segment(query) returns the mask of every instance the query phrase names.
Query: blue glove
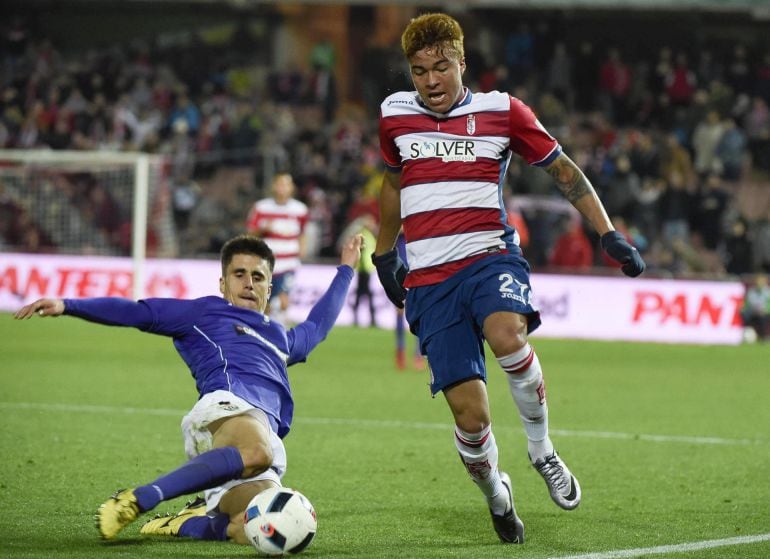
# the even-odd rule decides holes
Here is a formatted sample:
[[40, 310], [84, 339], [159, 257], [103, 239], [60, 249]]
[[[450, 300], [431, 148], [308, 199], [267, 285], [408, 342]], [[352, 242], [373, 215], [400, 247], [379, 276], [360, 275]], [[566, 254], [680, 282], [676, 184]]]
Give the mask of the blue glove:
[[616, 231], [610, 231], [601, 236], [601, 245], [604, 251], [614, 260], [620, 263], [622, 272], [626, 275], [631, 277], [635, 277], [639, 275], [644, 271], [646, 266], [644, 261], [636, 248], [630, 245], [622, 234]]
[[404, 308], [404, 302], [406, 295], [406, 290], [403, 286], [404, 281], [408, 272], [408, 268], [399, 256], [396, 248], [379, 256], [372, 254], [372, 261], [376, 268], [379, 279], [388, 297], [393, 304], [399, 308]]

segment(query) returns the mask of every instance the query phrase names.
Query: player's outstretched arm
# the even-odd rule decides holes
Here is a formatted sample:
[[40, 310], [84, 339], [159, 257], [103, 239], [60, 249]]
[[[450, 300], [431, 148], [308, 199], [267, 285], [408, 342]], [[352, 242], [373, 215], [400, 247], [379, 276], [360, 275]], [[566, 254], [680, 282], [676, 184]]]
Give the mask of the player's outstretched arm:
[[547, 171], [555, 180], [558, 188], [567, 199], [591, 224], [600, 235], [602, 249], [614, 260], [621, 264], [621, 268], [624, 274], [631, 277], [635, 277], [641, 274], [646, 266], [637, 249], [629, 244], [622, 234], [615, 231], [602, 203], [590, 182], [581, 170], [566, 154], [562, 153], [547, 167]]
[[27, 319], [36, 314], [40, 316], [59, 316], [63, 314], [65, 309], [64, 302], [60, 299], [51, 299], [43, 298], [24, 306], [14, 313], [14, 319]]
[[327, 336], [337, 319], [345, 303], [347, 293], [355, 272], [355, 267], [360, 258], [363, 241], [363, 236], [359, 234], [353, 236], [345, 242], [341, 250], [340, 265], [335, 276], [329, 287], [312, 308], [309, 313], [307, 319], [288, 331], [287, 335], [289, 344], [290, 354], [288, 361], [289, 365], [299, 362], [305, 361], [310, 352]]
[[[128, 299], [113, 297], [97, 297], [78, 299], [40, 299], [21, 308], [13, 315], [17, 319], [23, 319], [28, 318], [36, 314], [40, 316], [59, 316], [63, 314], [80, 318], [95, 323], [107, 325], [136, 327], [142, 330], [147, 330], [155, 325], [153, 332], [169, 335], [161, 323], [156, 324], [150, 307], [143, 302], [136, 302]], [[183, 306], [188, 302], [184, 301], [168, 300]]]

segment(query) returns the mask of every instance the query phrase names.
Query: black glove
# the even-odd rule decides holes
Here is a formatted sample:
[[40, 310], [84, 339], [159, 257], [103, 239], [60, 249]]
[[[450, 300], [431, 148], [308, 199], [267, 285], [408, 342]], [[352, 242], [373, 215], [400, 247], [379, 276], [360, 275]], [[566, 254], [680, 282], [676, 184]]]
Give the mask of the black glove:
[[376, 268], [378, 277], [388, 297], [393, 304], [399, 308], [404, 308], [404, 302], [406, 295], [406, 290], [403, 286], [404, 281], [409, 270], [399, 256], [397, 250], [394, 249], [379, 256], [372, 254], [372, 261]]
[[621, 269], [624, 274], [631, 277], [635, 277], [641, 274], [645, 269], [645, 263], [636, 248], [630, 245], [622, 234], [616, 231], [611, 231], [601, 235], [601, 245], [604, 251], [613, 259], [621, 264]]

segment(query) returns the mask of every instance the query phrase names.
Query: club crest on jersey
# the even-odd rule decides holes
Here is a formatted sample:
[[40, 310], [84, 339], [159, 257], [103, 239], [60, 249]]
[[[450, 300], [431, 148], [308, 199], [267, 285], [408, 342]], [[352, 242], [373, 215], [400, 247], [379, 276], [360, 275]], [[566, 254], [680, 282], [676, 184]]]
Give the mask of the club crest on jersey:
[[471, 114], [470, 113], [467, 117], [466, 126], [466, 130], [469, 135], [471, 135], [475, 134], [476, 128], [476, 124], [475, 115]]

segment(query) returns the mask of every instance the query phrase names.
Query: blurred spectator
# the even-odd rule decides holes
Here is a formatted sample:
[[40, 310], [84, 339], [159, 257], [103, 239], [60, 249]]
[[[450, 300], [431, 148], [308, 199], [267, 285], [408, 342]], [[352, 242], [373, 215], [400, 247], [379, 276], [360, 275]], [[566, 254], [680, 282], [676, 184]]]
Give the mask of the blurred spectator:
[[686, 184], [694, 184], [696, 177], [692, 160], [690, 153], [681, 143], [679, 138], [675, 133], [670, 133], [666, 135], [662, 149], [660, 173], [664, 178], [668, 178], [674, 174], [678, 174], [683, 177]]
[[720, 245], [723, 235], [724, 226], [723, 219], [729, 200], [729, 193], [724, 187], [722, 180], [718, 174], [712, 173], [706, 177], [700, 186], [695, 198], [695, 203], [693, 219], [693, 230], [700, 234], [704, 246], [709, 250], [716, 250]]
[[658, 51], [657, 59], [654, 64], [651, 75], [649, 79], [652, 90], [655, 96], [658, 97], [666, 91], [668, 81], [674, 69], [673, 58], [673, 53], [671, 47], [667, 45], [663, 45]]
[[605, 112], [610, 119], [621, 125], [625, 124], [629, 121], [628, 106], [628, 99], [632, 84], [631, 68], [623, 59], [620, 51], [617, 47], [613, 47], [608, 50], [607, 58], [600, 68], [599, 89], [605, 101]]
[[333, 210], [329, 202], [329, 198], [324, 190], [317, 183], [313, 182], [306, 188], [304, 197], [308, 204], [308, 221], [306, 227], [306, 255], [311, 259], [323, 256], [332, 256], [331, 249], [334, 245]]
[[530, 27], [527, 23], [522, 22], [517, 25], [515, 30], [510, 33], [505, 40], [504, 49], [505, 61], [508, 67], [510, 79], [514, 85], [521, 85], [526, 83], [531, 71], [533, 70], [535, 61], [535, 39]]
[[697, 124], [693, 133], [692, 142], [694, 153], [694, 166], [695, 170], [699, 175], [703, 176], [715, 171], [719, 172], [717, 156], [716, 151], [723, 134], [725, 128], [718, 112], [714, 110], [710, 110], [706, 115], [704, 119]]
[[686, 52], [679, 52], [676, 56], [675, 63], [664, 77], [664, 83], [665, 91], [671, 103], [676, 106], [688, 106], [691, 102], [697, 86], [697, 80], [695, 72], [689, 66]]
[[574, 102], [576, 110], [588, 112], [595, 108], [596, 94], [596, 86], [599, 74], [599, 62], [592, 42], [588, 39], [583, 39], [578, 46], [574, 61], [574, 70], [575, 82], [574, 86], [575, 94], [575, 98]]
[[570, 108], [573, 106], [573, 76], [572, 59], [564, 42], [560, 41], [554, 44], [551, 57], [547, 64], [546, 74], [545, 72], [546, 89], [549, 91], [567, 107]]
[[614, 169], [601, 191], [601, 196], [607, 212], [611, 216], [620, 216], [626, 219], [631, 218], [633, 207], [636, 201], [635, 194], [640, 188], [641, 182], [639, 176], [631, 169], [631, 161], [625, 153], [621, 153], [614, 161]]
[[657, 177], [661, 176], [661, 156], [660, 149], [656, 143], [651, 133], [646, 131], [638, 131], [635, 135], [635, 140], [631, 148], [629, 155], [633, 172], [643, 179], [647, 177]]
[[640, 188], [634, 191], [635, 204], [632, 210], [632, 216], [631, 221], [637, 225], [643, 235], [648, 239], [655, 239], [660, 236], [661, 224], [661, 199], [662, 195], [665, 190], [665, 180], [649, 177], [641, 181]]
[[329, 39], [325, 39], [315, 44], [311, 50], [310, 59], [311, 72], [308, 81], [308, 101], [321, 107], [324, 119], [324, 123], [329, 124], [333, 121], [338, 102], [336, 78], [334, 72], [336, 56], [334, 46]]
[[741, 178], [743, 171], [748, 141], [745, 132], [737, 126], [734, 119], [728, 117], [723, 122], [723, 131], [715, 150], [715, 155], [721, 169], [721, 174], [724, 179], [730, 181], [736, 181]]
[[671, 246], [674, 242], [687, 242], [689, 237], [691, 212], [693, 201], [693, 196], [689, 186], [685, 182], [684, 177], [678, 173], [671, 173], [661, 199], [662, 235], [663, 242]]
[[744, 274], [750, 273], [754, 270], [753, 261], [753, 245], [746, 222], [742, 219], [737, 219], [731, 224], [725, 240], [725, 249], [724, 254], [725, 268], [728, 273], [735, 276], [740, 276]]
[[744, 327], [751, 328], [755, 331], [758, 339], [764, 341], [770, 336], [770, 285], [768, 285], [768, 276], [764, 274], [756, 274], [751, 283], [747, 286], [744, 298], [744, 303], [741, 310], [741, 316], [743, 321]]
[[548, 261], [549, 266], [568, 268], [576, 270], [586, 270], [592, 268], [594, 261], [594, 251], [591, 243], [585, 231], [582, 220], [579, 216], [569, 216], [562, 221], [562, 232], [557, 238]]
[[756, 269], [763, 271], [770, 274], [770, 209], [769, 207], [764, 217], [757, 221], [754, 233], [755, 237], [754, 244], [754, 261], [756, 265]]
[[727, 64], [725, 77], [729, 86], [731, 87], [735, 94], [750, 93], [752, 77], [748, 57], [748, 52], [744, 44], [734, 44], [730, 59]]
[[762, 97], [757, 96], [752, 99], [750, 108], [743, 118], [743, 125], [746, 132], [749, 152], [751, 153], [753, 164], [758, 168], [765, 171], [770, 172], [770, 112], [769, 103]]
[[766, 104], [770, 104], [770, 48], [763, 54], [761, 62], [757, 66], [755, 71], [754, 90], [754, 94], [764, 100]]
[[711, 83], [715, 81], [719, 81], [723, 80], [724, 69], [720, 61], [716, 58], [711, 50], [702, 48], [698, 52], [695, 68], [697, 83], [703, 86]]
[[168, 119], [168, 126], [176, 130], [184, 128], [188, 134], [193, 135], [198, 131], [201, 121], [201, 117], [200, 112], [196, 105], [190, 99], [186, 91], [182, 90], [177, 93], [177, 97]]
[[182, 175], [173, 179], [172, 186], [172, 201], [174, 222], [181, 237], [185, 237], [190, 221], [191, 214], [200, 202], [201, 190], [200, 185], [193, 180], [188, 176]]

